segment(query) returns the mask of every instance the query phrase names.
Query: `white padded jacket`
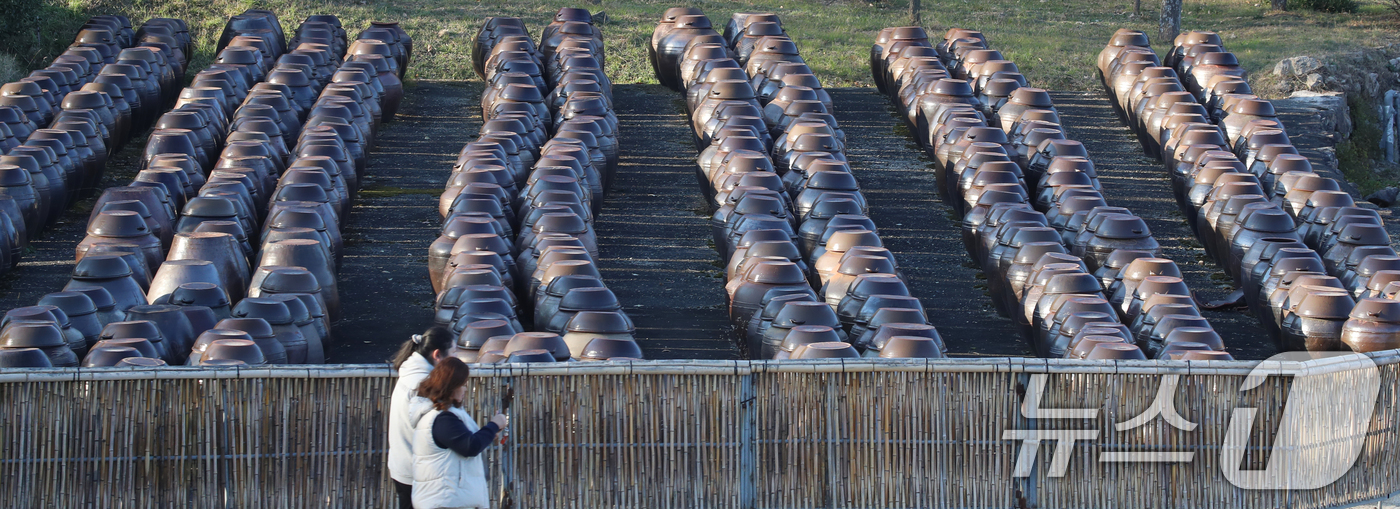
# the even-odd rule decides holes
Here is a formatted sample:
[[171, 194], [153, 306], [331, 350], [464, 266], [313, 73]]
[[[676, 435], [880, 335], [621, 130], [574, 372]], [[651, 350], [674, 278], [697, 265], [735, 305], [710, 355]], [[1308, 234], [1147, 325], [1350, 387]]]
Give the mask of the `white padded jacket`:
[[[414, 450], [412, 503], [415, 509], [449, 509], [490, 508], [488, 486], [481, 456], [466, 457], [449, 449], [438, 447], [432, 436], [433, 423], [441, 412], [432, 407], [431, 401], [420, 397], [413, 400], [411, 413], [418, 418], [415, 424], [413, 443]], [[474, 419], [461, 408], [454, 407], [447, 410], [465, 424], [469, 431], [474, 433], [480, 429]]]
[[432, 364], [420, 354], [415, 352], [398, 368], [399, 377], [391, 394], [391, 404], [389, 412], [388, 441], [388, 454], [387, 465], [392, 479], [400, 483], [412, 485], [413, 481], [413, 455], [412, 442], [414, 427], [410, 414], [410, 402], [415, 396], [418, 385], [427, 378], [433, 368]]

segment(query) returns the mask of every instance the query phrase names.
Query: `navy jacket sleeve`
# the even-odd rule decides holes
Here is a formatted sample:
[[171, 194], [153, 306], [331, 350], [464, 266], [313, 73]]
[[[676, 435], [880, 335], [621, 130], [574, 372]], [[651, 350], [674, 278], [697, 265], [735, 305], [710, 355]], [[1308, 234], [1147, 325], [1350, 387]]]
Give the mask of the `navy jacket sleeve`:
[[470, 432], [466, 424], [455, 415], [450, 412], [440, 412], [434, 420], [432, 428], [432, 438], [437, 446], [445, 449], [449, 449], [465, 457], [475, 457], [490, 445], [499, 429], [496, 424], [489, 422], [475, 433]]

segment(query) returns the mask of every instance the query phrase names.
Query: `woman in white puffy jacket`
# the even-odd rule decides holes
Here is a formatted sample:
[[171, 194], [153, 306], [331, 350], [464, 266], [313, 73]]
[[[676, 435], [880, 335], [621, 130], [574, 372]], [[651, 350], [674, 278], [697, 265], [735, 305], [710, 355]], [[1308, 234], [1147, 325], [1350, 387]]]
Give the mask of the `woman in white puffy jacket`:
[[418, 386], [418, 396], [410, 403], [410, 415], [414, 421], [412, 505], [416, 509], [443, 509], [490, 508], [490, 500], [483, 462], [480, 455], [494, 440], [496, 433], [508, 425], [507, 416], [498, 413], [482, 427], [461, 407], [465, 394], [469, 368], [457, 358], [447, 358], [439, 362], [426, 380]]
[[388, 467], [399, 502], [399, 509], [412, 509], [411, 492], [413, 477], [413, 455], [412, 446], [413, 422], [410, 418], [410, 404], [420, 383], [427, 378], [437, 363], [454, 355], [455, 344], [450, 331], [442, 327], [432, 327], [420, 335], [415, 335], [401, 347], [392, 362], [398, 373], [398, 379], [391, 395], [388, 432]]

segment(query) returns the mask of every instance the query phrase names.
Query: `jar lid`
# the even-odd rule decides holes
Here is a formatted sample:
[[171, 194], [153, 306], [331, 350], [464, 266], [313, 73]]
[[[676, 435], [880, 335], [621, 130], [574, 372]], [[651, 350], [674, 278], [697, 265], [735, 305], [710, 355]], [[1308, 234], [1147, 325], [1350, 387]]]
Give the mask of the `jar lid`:
[[839, 336], [833, 328], [825, 325], [800, 325], [792, 328], [785, 337], [780, 350], [791, 353], [801, 346], [824, 342], [840, 342]]
[[1126, 360], [1144, 360], [1147, 358], [1138, 346], [1122, 343], [1101, 343], [1094, 346], [1093, 350], [1088, 353], [1085, 359], [1096, 360], [1107, 360], [1111, 359]]
[[0, 348], [46, 348], [65, 347], [67, 343], [62, 332], [57, 324], [44, 322], [30, 321], [15, 321], [6, 325], [0, 333]]
[[[270, 323], [266, 320], [262, 318], [244, 318], [240, 317], [220, 320], [214, 328], [238, 330], [246, 332], [255, 339], [263, 339], [275, 337], [275, 334]], [[290, 314], [288, 311], [286, 320], [290, 321]], [[281, 306], [285, 309], [285, 305]]]
[[565, 331], [572, 332], [602, 334], [625, 334], [632, 335], [636, 329], [629, 317], [623, 311], [580, 311], [566, 324]]
[[[556, 362], [556, 359], [549, 351], [541, 349], [531, 349], [529, 350], [518, 350], [508, 354], [508, 357], [503, 361], [506, 363], [543, 363]], [[478, 361], [485, 362], [486, 355], [483, 355]]]
[[794, 351], [795, 359], [821, 359], [844, 358], [859, 358], [860, 356], [852, 346], [846, 343], [835, 341], [829, 342], [822, 342], [803, 345], [799, 351]]
[[580, 360], [603, 360], [623, 358], [636, 359], [644, 358], [641, 350], [635, 341], [624, 339], [602, 337], [591, 339], [584, 349]]
[[37, 348], [12, 348], [6, 347], [0, 349], [0, 368], [43, 368], [52, 367], [49, 357], [41, 350]]
[[907, 336], [894, 336], [887, 340], [879, 352], [879, 358], [945, 358], [938, 341], [927, 337]]
[[[569, 347], [558, 334], [543, 332], [524, 332], [513, 334], [505, 346], [504, 351], [508, 356], [518, 352], [544, 351], [551, 355], [551, 361], [567, 361], [570, 357]], [[526, 363], [535, 361], [522, 361]]]
[[605, 287], [585, 287], [571, 289], [564, 293], [559, 305], [560, 311], [580, 311], [589, 310], [608, 311], [619, 310], [621, 306], [615, 294], [609, 289]]
[[1349, 317], [1355, 306], [1355, 301], [1344, 291], [1309, 287], [1305, 289], [1306, 293], [1297, 305], [1295, 312], [1301, 316], [1320, 319], [1344, 319]]
[[119, 255], [102, 254], [84, 256], [76, 265], [73, 272], [73, 279], [107, 279], [132, 276], [132, 270], [125, 260]]

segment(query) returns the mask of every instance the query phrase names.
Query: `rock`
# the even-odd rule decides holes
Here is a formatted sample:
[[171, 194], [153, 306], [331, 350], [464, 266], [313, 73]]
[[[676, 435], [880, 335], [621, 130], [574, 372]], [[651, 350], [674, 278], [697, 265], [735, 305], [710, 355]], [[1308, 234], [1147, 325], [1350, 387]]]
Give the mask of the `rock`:
[[1278, 62], [1274, 68], [1273, 73], [1278, 76], [1287, 77], [1304, 76], [1319, 70], [1323, 69], [1324, 65], [1315, 58], [1308, 56], [1298, 56], [1285, 59]]
[[1309, 89], [1313, 89], [1318, 88], [1322, 85], [1323, 81], [1323, 76], [1317, 73], [1313, 73], [1307, 75], [1304, 79], [1304, 85]]
[[1400, 200], [1400, 188], [1391, 186], [1369, 195], [1363, 199], [1384, 208], [1388, 208], [1396, 204], [1397, 200]]
[[1280, 107], [1288, 109], [1295, 108], [1305, 108], [1309, 110], [1320, 119], [1321, 126], [1325, 133], [1336, 133], [1338, 139], [1345, 139], [1349, 137], [1353, 128], [1348, 105], [1346, 95], [1340, 92], [1317, 92], [1301, 90], [1293, 92], [1289, 98], [1275, 101], [1276, 108]]
[[1389, 60], [1389, 66], [1392, 71], [1400, 72], [1400, 57], [1399, 57]]

